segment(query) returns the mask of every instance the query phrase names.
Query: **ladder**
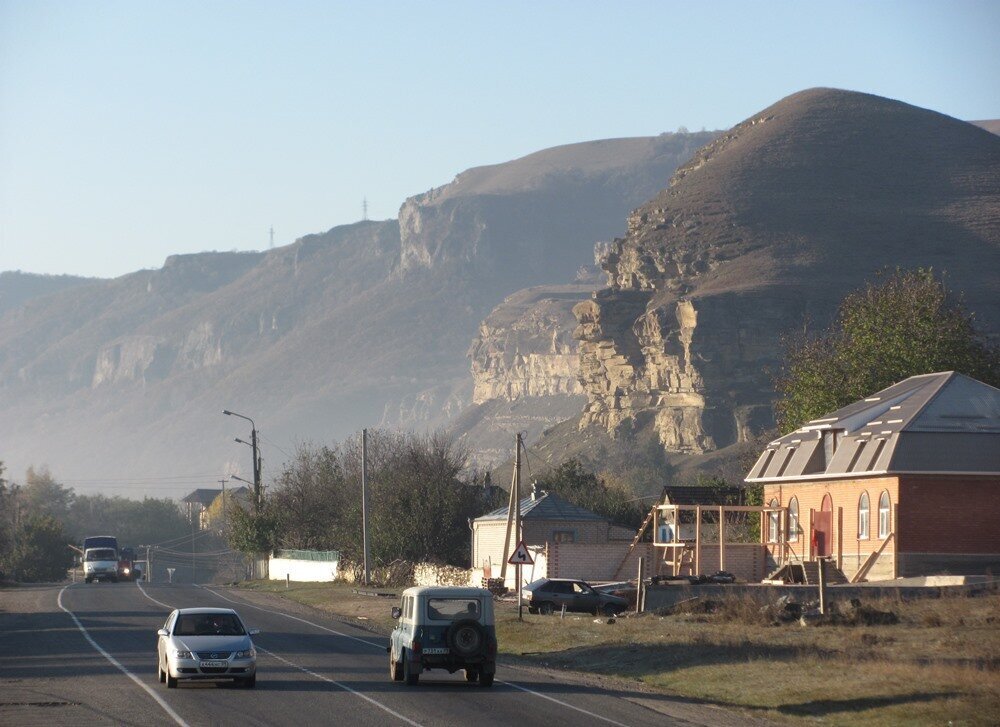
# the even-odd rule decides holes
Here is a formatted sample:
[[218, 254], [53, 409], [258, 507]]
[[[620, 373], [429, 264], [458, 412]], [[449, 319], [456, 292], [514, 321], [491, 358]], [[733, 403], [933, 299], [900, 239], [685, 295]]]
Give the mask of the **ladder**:
[[646, 516], [640, 527], [638, 532], [628, 548], [624, 557], [616, 570], [613, 578], [617, 580], [629, 557], [641, 539], [652, 521], [658, 505], [654, 505]]

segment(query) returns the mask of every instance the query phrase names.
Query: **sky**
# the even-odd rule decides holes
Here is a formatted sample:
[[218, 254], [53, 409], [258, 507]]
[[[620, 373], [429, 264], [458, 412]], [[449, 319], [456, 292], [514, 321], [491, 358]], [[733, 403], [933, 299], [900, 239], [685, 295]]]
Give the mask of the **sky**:
[[655, 135], [666, 131], [728, 128], [791, 93], [820, 85], [884, 95], [966, 120], [1000, 118], [1000, 1], [779, 2], [561, 2], [379, 2], [219, 0], [197, 2], [0, 0], [0, 271], [109, 277], [161, 266], [169, 254], [268, 248], [272, 227], [276, 246], [362, 218], [365, 198], [370, 219], [394, 218], [405, 198], [447, 183], [466, 168], [510, 160], [547, 147], [601, 138]]

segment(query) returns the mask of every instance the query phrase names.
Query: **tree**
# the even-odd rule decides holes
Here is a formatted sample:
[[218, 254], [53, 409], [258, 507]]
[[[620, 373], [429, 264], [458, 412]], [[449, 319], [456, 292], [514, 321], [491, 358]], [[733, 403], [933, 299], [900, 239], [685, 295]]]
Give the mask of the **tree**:
[[258, 513], [235, 502], [234, 507], [229, 516], [229, 529], [227, 533], [227, 540], [232, 548], [248, 555], [263, 553], [268, 553], [275, 547], [278, 537], [278, 519], [267, 505]]
[[995, 386], [1000, 385], [1000, 350], [975, 329], [974, 315], [966, 311], [961, 300], [950, 294], [942, 281], [929, 268], [906, 271], [900, 270], [849, 294], [840, 305], [833, 325], [818, 335], [805, 333], [785, 339], [786, 359], [774, 383], [778, 396], [774, 407], [781, 433], [791, 432], [804, 423], [859, 400], [910, 376], [953, 370]]
[[72, 564], [72, 554], [68, 547], [62, 524], [50, 515], [31, 515], [22, 524], [18, 531], [11, 561], [12, 568], [18, 580], [26, 582], [59, 581], [65, 579], [67, 570]]
[[33, 467], [29, 467], [26, 473], [25, 484], [22, 491], [23, 500], [26, 511], [36, 515], [50, 515], [60, 521], [64, 521], [75, 498], [73, 488], [67, 488], [57, 482], [45, 466], [36, 471]]
[[635, 498], [629, 487], [614, 480], [599, 479], [594, 473], [587, 470], [579, 460], [570, 458], [535, 480], [541, 489], [557, 494], [564, 499], [574, 504], [606, 517], [616, 524], [637, 528], [641, 523], [645, 514], [645, 506]]

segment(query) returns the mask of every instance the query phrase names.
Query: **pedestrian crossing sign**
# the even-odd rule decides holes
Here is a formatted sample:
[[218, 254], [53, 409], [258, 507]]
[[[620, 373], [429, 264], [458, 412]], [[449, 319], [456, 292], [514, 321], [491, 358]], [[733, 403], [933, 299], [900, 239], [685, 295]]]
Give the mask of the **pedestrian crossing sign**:
[[533, 565], [534, 561], [523, 540], [519, 542], [508, 560], [509, 564]]

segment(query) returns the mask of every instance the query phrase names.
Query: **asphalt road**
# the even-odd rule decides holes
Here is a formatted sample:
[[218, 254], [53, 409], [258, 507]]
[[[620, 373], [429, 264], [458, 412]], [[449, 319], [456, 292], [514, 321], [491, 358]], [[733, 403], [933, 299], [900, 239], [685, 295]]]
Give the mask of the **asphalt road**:
[[[0, 725], [217, 725], [454, 725], [711, 725], [745, 723], [724, 710], [679, 702], [645, 692], [500, 664], [493, 688], [467, 684], [461, 672], [452, 675], [439, 671], [425, 672], [416, 688], [389, 681], [384, 638], [266, 595], [192, 584], [76, 584], [0, 589]], [[257, 689], [245, 690], [228, 684], [198, 683], [169, 690], [156, 679], [156, 634], [171, 607], [222, 606], [236, 608], [250, 628], [259, 628]]]

